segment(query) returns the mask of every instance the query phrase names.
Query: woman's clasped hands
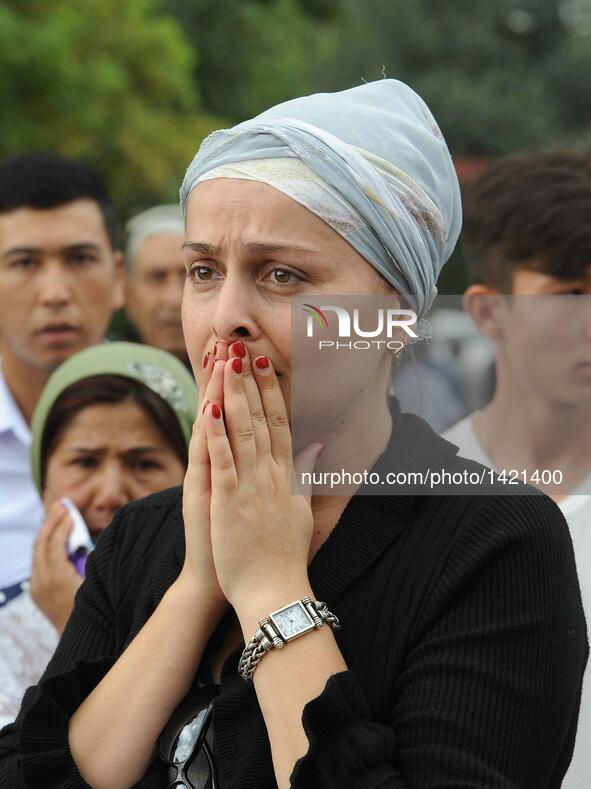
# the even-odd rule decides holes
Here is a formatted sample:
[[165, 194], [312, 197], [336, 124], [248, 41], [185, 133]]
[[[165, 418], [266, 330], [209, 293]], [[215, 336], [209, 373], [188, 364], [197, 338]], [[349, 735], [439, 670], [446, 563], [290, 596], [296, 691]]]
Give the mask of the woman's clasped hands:
[[294, 495], [292, 487], [304, 471], [313, 471], [323, 443], [311, 443], [293, 459], [290, 427], [284, 398], [270, 359], [265, 355], [251, 359], [244, 343], [239, 341], [231, 344], [217, 342], [213, 351], [206, 354], [203, 361], [205, 383], [201, 385], [200, 404], [189, 451], [189, 464], [184, 484], [183, 501], [186, 547], [186, 556], [181, 578], [189, 578], [211, 604], [223, 607], [228, 603], [238, 612], [247, 606], [261, 616], [268, 614], [263, 605], [278, 600], [278, 606], [310, 592], [307, 569], [313, 530], [313, 517], [309, 496], [300, 491]]

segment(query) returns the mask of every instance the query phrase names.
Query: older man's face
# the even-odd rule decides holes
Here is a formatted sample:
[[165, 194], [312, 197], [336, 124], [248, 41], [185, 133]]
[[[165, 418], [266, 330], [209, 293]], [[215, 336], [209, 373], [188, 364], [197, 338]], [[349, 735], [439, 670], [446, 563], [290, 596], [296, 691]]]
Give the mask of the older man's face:
[[127, 290], [127, 312], [135, 326], [142, 342], [172, 353], [183, 360], [186, 356], [186, 352], [181, 323], [181, 311], [183, 288], [186, 275], [183, 261], [182, 246], [184, 238], [182, 233], [168, 231], [148, 236], [140, 244], [132, 261], [128, 261], [131, 269], [128, 279]]

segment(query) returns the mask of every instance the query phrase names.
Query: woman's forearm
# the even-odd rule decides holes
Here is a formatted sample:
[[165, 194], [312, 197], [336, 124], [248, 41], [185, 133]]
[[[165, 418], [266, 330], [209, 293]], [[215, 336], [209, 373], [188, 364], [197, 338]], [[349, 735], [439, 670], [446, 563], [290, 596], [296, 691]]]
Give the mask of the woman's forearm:
[[109, 672], [73, 715], [69, 727], [69, 742], [71, 753], [81, 775], [95, 789], [125, 789], [141, 780], [153, 757], [156, 741], [171, 714], [190, 688], [207, 642], [223, 612], [218, 605], [205, 603], [206, 598], [192, 582], [186, 582], [181, 577], [171, 586], [150, 618]]
[[[266, 654], [253, 674], [253, 678], [259, 704], [265, 721], [271, 747], [275, 775], [279, 789], [285, 789], [291, 785], [289, 779], [297, 760], [306, 754], [309, 743], [302, 724], [302, 716], [305, 705], [321, 694], [330, 676], [348, 669], [329, 627], [325, 626], [294, 641], [281, 650], [272, 650]], [[305, 595], [315, 596], [307, 582], [276, 586], [272, 593], [263, 594], [259, 597], [245, 598], [248, 602], [237, 611], [246, 642], [258, 627], [258, 620], [272, 611]]]

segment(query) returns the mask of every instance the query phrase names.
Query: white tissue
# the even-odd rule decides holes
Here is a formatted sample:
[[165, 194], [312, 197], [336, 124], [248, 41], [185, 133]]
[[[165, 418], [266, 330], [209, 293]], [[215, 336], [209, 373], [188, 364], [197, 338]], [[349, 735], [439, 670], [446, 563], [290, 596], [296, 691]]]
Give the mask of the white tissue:
[[86, 524], [81, 514], [78, 509], [70, 499], [62, 496], [61, 501], [68, 511], [73, 521], [74, 527], [69, 537], [68, 544], [68, 552], [71, 556], [80, 548], [85, 548], [89, 554], [93, 548], [93, 542], [88, 531]]

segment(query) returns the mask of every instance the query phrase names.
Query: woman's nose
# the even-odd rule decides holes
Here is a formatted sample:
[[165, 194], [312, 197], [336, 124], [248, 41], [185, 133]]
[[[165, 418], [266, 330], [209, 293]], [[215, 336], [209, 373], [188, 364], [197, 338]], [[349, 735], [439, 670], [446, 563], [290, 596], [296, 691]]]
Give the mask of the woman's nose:
[[250, 286], [244, 279], [228, 275], [220, 287], [212, 323], [212, 328], [219, 339], [227, 342], [231, 342], [245, 338], [255, 339], [260, 332], [256, 318], [257, 293], [255, 286]]
[[131, 500], [131, 495], [129, 491], [129, 485], [126, 484], [126, 476], [124, 470], [118, 464], [112, 464], [96, 471], [95, 486], [94, 504], [97, 510], [107, 510], [114, 511]]

